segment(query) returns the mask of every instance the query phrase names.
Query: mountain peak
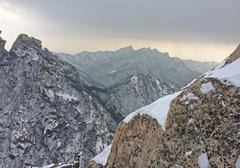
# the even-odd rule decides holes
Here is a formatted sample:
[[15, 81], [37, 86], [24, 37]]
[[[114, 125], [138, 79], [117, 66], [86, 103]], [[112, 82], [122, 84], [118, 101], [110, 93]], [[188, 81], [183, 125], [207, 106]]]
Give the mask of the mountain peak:
[[29, 37], [28, 35], [24, 34], [20, 34], [17, 38], [15, 42], [14, 42], [12, 47], [11, 50], [12, 51], [13, 51], [24, 45], [25, 45], [32, 48], [37, 49], [41, 49], [42, 47], [41, 41], [33, 37]]
[[[6, 41], [1, 38], [1, 36], [0, 37], [0, 53], [1, 55], [4, 51], [5, 53], [5, 47], [4, 49], [6, 42]], [[0, 34], [1, 34], [1, 30], [0, 29]]]
[[226, 62], [225, 65], [228, 64], [232, 63], [233, 62], [239, 58], [240, 58], [240, 43], [238, 46], [230, 56], [228, 57]]
[[125, 52], [123, 53], [127, 52], [126, 53], [129, 52], [133, 51], [133, 49], [134, 51], [133, 46], [129, 45], [131, 46], [124, 47], [117, 50], [115, 51], [118, 52]]

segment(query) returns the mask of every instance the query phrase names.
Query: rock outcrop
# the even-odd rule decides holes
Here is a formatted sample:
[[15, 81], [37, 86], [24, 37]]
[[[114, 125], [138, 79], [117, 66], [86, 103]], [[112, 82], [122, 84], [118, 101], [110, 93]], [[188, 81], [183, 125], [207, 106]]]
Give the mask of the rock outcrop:
[[70, 163], [74, 162], [74, 155], [80, 156], [80, 164], [83, 165], [85, 161], [97, 154], [106, 146], [110, 143], [116, 123], [112, 118], [102, 102], [92, 93], [91, 88], [87, 86], [81, 78], [81, 74], [74, 67], [67, 63], [62, 61], [46, 49], [42, 49], [41, 41], [23, 34], [16, 39], [9, 53], [4, 48], [5, 41], [0, 38], [0, 122], [0, 167], [16, 168], [20, 168], [42, 166], [51, 164]]
[[[6, 53], [5, 47], [6, 41], [4, 40], [0, 37], [0, 58], [1, 60], [1, 56], [5, 55]], [[1, 31], [0, 29], [0, 33], [1, 35]]]
[[136, 74], [138, 75], [130, 76], [126, 79], [106, 89], [92, 89], [96, 91], [96, 96], [99, 96], [102, 101], [106, 104], [107, 108], [111, 111], [119, 122], [126, 117], [129, 113], [134, 111], [140, 108], [153, 102], [159, 98], [172, 93], [177, 89], [164, 82], [159, 78], [152, 74], [145, 75], [141, 74]]
[[[157, 167], [162, 168], [169, 167], [182, 168], [182, 167], [189, 168], [198, 167], [202, 168], [215, 167], [240, 167], [240, 98], [240, 59], [236, 51], [225, 60], [230, 60], [227, 65], [224, 62], [211, 71], [205, 74], [182, 89], [181, 93], [172, 100], [169, 109], [163, 108], [167, 105], [159, 104], [158, 109], [155, 104], [153, 108], [143, 108], [132, 114], [129, 121], [129, 117], [119, 124], [108, 155], [98, 154], [90, 163], [89, 167], [94, 168], [98, 167], [115, 168], [120, 168], [125, 167], [134, 168]], [[159, 123], [158, 119], [162, 114], [164, 109], [168, 111], [167, 118], [164, 125]], [[159, 109], [158, 113], [152, 113], [151, 110], [155, 110]], [[164, 103], [163, 100], [158, 102]], [[103, 160], [105, 162], [98, 162]], [[151, 111], [145, 111], [148, 109]]]

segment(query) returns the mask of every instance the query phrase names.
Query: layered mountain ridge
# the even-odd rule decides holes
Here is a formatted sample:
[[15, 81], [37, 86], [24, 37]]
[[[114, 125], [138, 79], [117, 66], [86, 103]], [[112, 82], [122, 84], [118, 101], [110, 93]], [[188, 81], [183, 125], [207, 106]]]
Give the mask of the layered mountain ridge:
[[153, 74], [153, 75], [161, 77], [162, 80], [169, 84], [173, 85], [177, 90], [189, 82], [203, 73], [206, 72], [216, 65], [216, 63], [203, 63], [195, 61], [189, 60], [183, 60], [174, 57], [170, 57], [168, 53], [162, 53], [155, 49], [147, 48], [142, 48], [135, 51], [132, 46], [129, 46], [115, 51], [107, 51], [89, 52], [85, 51], [75, 55], [61, 54], [57, 54], [60, 58], [70, 63], [80, 70], [78, 71], [84, 71], [89, 77], [88, 81], [96, 85], [104, 87], [109, 87], [113, 85], [126, 79], [127, 77], [139, 74], [140, 73], [144, 75]]
[[111, 145], [103, 152], [91, 160], [89, 168], [104, 167], [109, 168], [116, 167], [116, 168], [125, 167], [134, 168], [157, 167], [161, 168], [166, 167], [173, 167], [177, 168], [188, 167], [190, 168], [195, 167], [205, 168], [212, 167], [240, 167], [240, 132], [239, 134], [240, 126], [240, 66], [240, 48], [238, 47], [227, 59], [210, 71], [206, 73], [183, 88], [180, 92], [161, 98], [155, 102], [128, 115], [119, 125]]

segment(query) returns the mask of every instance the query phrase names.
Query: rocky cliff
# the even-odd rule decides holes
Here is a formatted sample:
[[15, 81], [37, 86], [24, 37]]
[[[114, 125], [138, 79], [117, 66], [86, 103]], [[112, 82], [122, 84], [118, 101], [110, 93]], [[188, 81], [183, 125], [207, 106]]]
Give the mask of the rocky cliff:
[[9, 52], [4, 49], [5, 40], [0, 39], [0, 136], [0, 167], [15, 168], [42, 166], [53, 163], [73, 162], [75, 156], [80, 156], [80, 164], [92, 157], [103, 149], [110, 142], [116, 123], [112, 118], [103, 104], [94, 95], [91, 90], [81, 79], [81, 75], [74, 67], [67, 63], [62, 61], [46, 49], [42, 49], [41, 41], [23, 34], [17, 38]]
[[113, 115], [114, 119], [119, 122], [126, 117], [129, 113], [134, 111], [146, 105], [151, 103], [161, 97], [168, 94], [172, 93], [177, 89], [173, 86], [169, 85], [158, 78], [152, 74], [145, 75], [141, 74], [136, 74], [138, 75], [130, 76], [126, 79], [106, 89], [102, 89], [94, 87], [91, 87], [96, 96], [102, 101]]
[[174, 94], [161, 98], [150, 105], [142, 108], [129, 115], [119, 124], [111, 146], [105, 151], [95, 157], [90, 163], [89, 167], [93, 167], [120, 168], [125, 167], [134, 168], [157, 167], [161, 168], [170, 167], [180, 168], [187, 167], [191, 168], [196, 167], [204, 168], [213, 167], [217, 167], [221, 168], [226, 167], [240, 167], [240, 78], [240, 51], [239, 47], [227, 59], [213, 70], [208, 72], [192, 82], [180, 91]]

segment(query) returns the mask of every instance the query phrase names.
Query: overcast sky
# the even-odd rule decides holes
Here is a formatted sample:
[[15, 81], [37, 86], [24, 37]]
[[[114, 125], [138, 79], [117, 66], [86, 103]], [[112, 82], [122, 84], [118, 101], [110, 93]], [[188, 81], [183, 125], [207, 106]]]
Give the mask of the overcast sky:
[[136, 48], [147, 47], [156, 48], [163, 52], [169, 52], [171, 56], [175, 56], [183, 58], [189, 58], [197, 60], [220, 61], [230, 54], [239, 43], [240, 31], [240, 0], [0, 0], [0, 28], [3, 32], [1, 36], [8, 41], [7, 45], [8, 49], [19, 33], [26, 33], [41, 40], [44, 46], [55, 52], [60, 52], [77, 53], [84, 50], [94, 51], [99, 50], [114, 50], [125, 46], [132, 45]]

